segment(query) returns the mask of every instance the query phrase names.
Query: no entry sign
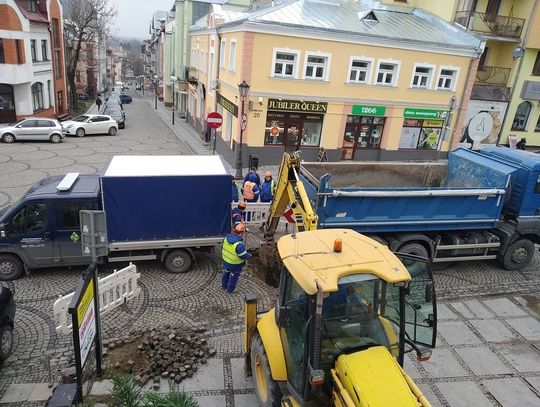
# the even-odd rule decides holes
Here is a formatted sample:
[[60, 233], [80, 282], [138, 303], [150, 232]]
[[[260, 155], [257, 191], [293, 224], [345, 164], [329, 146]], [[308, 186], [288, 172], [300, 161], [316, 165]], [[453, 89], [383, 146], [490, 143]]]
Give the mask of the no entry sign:
[[220, 113], [216, 112], [212, 112], [208, 114], [207, 119], [207, 123], [208, 127], [213, 128], [220, 128], [223, 122], [223, 119]]

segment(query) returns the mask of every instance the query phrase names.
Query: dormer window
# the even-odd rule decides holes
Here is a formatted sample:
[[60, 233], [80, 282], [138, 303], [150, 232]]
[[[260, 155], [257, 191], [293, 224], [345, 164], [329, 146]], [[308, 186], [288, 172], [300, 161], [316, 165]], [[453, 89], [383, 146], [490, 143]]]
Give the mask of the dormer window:
[[37, 0], [27, 0], [27, 9], [32, 12], [37, 12]]

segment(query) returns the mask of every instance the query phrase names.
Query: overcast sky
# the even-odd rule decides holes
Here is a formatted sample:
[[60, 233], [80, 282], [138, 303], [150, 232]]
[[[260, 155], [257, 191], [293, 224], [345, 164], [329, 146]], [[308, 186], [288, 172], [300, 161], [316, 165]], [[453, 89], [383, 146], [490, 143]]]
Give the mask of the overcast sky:
[[167, 11], [171, 9], [175, 0], [110, 0], [110, 3], [116, 6], [118, 13], [116, 20], [116, 30], [113, 30], [114, 34], [124, 37], [132, 37], [144, 39], [149, 37], [149, 25], [154, 12], [160, 10]]

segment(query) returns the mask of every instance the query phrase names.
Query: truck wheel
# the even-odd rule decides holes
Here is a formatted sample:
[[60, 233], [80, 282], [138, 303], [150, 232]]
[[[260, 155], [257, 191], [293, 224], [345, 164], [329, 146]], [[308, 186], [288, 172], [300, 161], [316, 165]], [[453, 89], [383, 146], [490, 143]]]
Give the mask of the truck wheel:
[[10, 325], [4, 325], [0, 327], [0, 362], [5, 361], [9, 356], [12, 350], [13, 344], [13, 331]]
[[427, 250], [422, 244], [418, 243], [407, 243], [405, 244], [399, 248], [398, 252], [401, 253], [405, 254], [409, 254], [424, 258], [429, 260], [429, 254]]
[[512, 271], [519, 270], [525, 267], [530, 263], [534, 256], [535, 248], [533, 242], [527, 239], [519, 239], [509, 246], [504, 255], [502, 262], [505, 269]]
[[11, 255], [0, 255], [0, 281], [4, 281], [17, 279], [19, 277], [23, 274], [23, 267], [21, 261], [17, 258]]
[[183, 273], [187, 272], [191, 268], [193, 261], [191, 254], [186, 250], [179, 249], [169, 252], [165, 258], [164, 263], [167, 270], [173, 273]]
[[251, 355], [250, 353], [252, 371], [255, 384], [255, 391], [259, 402], [259, 406], [266, 407], [278, 407], [281, 405], [282, 393], [277, 382], [273, 380], [271, 373], [267, 356], [259, 334], [255, 334], [252, 339], [251, 346]]

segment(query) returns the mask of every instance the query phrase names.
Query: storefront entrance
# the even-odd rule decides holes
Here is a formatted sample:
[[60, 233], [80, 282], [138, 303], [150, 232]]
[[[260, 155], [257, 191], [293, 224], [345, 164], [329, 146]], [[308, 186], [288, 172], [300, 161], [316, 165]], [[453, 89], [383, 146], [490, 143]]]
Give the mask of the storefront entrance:
[[343, 140], [341, 160], [354, 160], [355, 154], [358, 149], [379, 149], [384, 128], [385, 117], [363, 116], [348, 116]]
[[0, 123], [11, 123], [16, 121], [16, 113], [15, 108], [13, 86], [6, 84], [0, 84]]

